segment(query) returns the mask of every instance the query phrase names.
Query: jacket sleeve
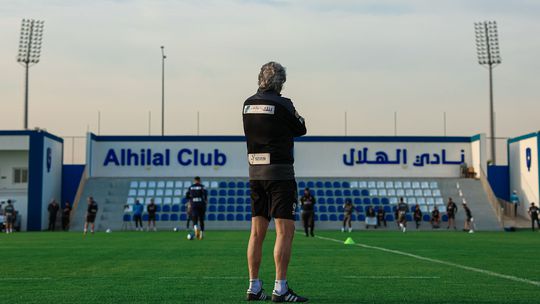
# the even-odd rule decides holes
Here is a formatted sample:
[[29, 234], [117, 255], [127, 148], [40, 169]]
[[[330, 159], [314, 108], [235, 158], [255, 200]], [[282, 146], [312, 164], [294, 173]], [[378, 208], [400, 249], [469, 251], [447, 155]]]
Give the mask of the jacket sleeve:
[[287, 99], [284, 103], [284, 108], [285, 106], [286, 111], [284, 111], [283, 118], [293, 134], [294, 137], [299, 137], [304, 135], [308, 132], [305, 125], [305, 121], [303, 117], [299, 115], [291, 101]]

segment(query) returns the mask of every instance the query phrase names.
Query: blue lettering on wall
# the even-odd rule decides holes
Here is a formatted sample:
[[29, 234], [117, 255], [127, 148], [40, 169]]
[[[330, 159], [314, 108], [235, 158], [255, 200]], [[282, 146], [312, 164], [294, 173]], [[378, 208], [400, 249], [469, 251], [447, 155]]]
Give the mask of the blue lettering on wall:
[[[167, 166], [171, 166], [171, 152], [169, 148], [162, 151], [154, 151], [151, 149], [142, 149], [138, 150], [126, 149], [115, 149], [111, 148], [107, 152], [102, 166], [155, 166], [153, 167]], [[184, 166], [224, 166], [227, 161], [227, 156], [218, 149], [215, 149], [211, 152], [203, 152], [196, 148], [195, 149], [183, 148], [178, 151], [176, 159], [179, 165]]]
[[46, 168], [48, 173], [50, 172], [52, 164], [52, 150], [49, 146], [46, 151], [47, 156], [46, 163]]
[[[366, 146], [365, 148], [356, 150], [355, 148], [350, 148], [348, 153], [343, 154], [343, 165], [350, 166], [366, 164], [373, 165], [406, 165], [408, 162], [407, 149], [396, 149], [393, 157], [383, 151], [379, 151], [369, 154], [369, 150]], [[416, 156], [413, 165], [418, 167], [422, 167], [428, 165], [459, 165], [465, 162], [465, 154], [464, 150], [460, 150], [460, 160], [448, 160], [446, 154], [446, 149], [442, 149], [440, 153], [423, 153]]]
[[532, 151], [530, 147], [527, 147], [525, 153], [526, 151], [526, 165], [528, 169], [529, 173], [532, 165]]

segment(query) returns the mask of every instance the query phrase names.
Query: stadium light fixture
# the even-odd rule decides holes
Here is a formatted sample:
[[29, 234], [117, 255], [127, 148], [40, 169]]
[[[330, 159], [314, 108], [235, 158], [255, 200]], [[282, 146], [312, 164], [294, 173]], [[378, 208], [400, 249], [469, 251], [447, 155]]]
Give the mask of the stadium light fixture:
[[164, 87], [165, 76], [164, 72], [165, 68], [165, 59], [167, 58], [164, 52], [164, 46], [159, 47], [161, 48], [162, 70], [162, 130], [161, 135], [164, 136], [165, 116], [165, 100], [164, 91], [165, 85]]
[[491, 160], [494, 165], [496, 163], [495, 130], [493, 95], [493, 68], [502, 63], [500, 52], [497, 25], [495, 21], [475, 22], [475, 35], [478, 59], [478, 63], [483, 66], [488, 68], [489, 74], [489, 91], [490, 113], [490, 126], [491, 148]]
[[41, 50], [43, 35], [44, 21], [31, 19], [22, 19], [19, 47], [17, 58], [17, 62], [21, 64], [25, 69], [25, 93], [24, 116], [24, 129], [28, 129], [28, 109], [29, 75], [29, 67], [39, 63], [41, 54]]

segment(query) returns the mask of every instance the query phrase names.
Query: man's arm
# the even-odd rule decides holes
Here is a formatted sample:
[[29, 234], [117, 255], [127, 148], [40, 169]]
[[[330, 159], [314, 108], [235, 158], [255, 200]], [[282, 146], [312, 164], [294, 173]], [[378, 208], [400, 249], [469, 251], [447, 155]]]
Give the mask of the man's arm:
[[286, 100], [284, 104], [283, 104], [286, 110], [284, 113], [283, 118], [288, 126], [292, 132], [294, 137], [304, 136], [307, 132], [304, 118], [298, 114], [293, 104], [290, 100]]

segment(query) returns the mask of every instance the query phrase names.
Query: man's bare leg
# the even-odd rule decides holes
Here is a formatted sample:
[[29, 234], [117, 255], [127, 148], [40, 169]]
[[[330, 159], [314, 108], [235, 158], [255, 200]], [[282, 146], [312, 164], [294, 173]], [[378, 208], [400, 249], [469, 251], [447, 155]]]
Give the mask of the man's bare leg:
[[262, 258], [262, 248], [263, 242], [265, 238], [269, 223], [267, 219], [261, 216], [252, 217], [251, 233], [248, 246], [247, 254], [249, 274], [250, 280], [259, 278], [259, 270]]
[[294, 236], [295, 226], [293, 220], [283, 219], [275, 219], [276, 233], [276, 240], [274, 248], [274, 257], [276, 269], [276, 280], [286, 280], [287, 270], [290, 259], [292, 248], [292, 243]]

